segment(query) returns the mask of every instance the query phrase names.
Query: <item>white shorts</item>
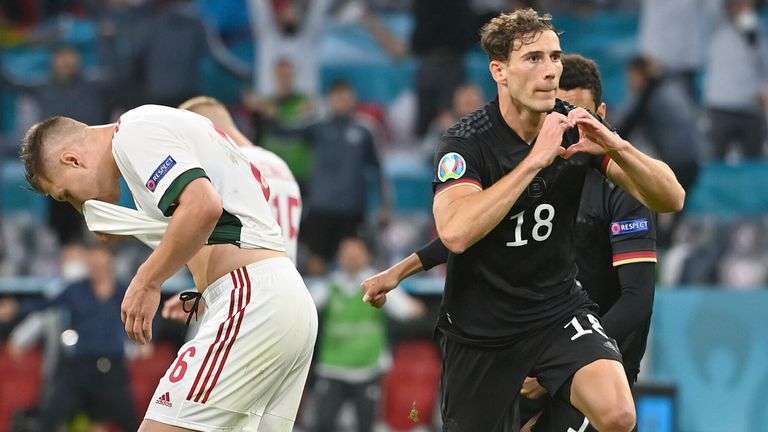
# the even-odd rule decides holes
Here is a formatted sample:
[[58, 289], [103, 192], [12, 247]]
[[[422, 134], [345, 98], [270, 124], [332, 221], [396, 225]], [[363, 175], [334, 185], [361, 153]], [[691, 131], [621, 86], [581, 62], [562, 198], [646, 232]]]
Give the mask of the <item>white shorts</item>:
[[289, 258], [275, 258], [258, 262], [236, 270], [222, 277], [208, 287], [202, 294], [207, 307], [197, 335], [179, 350], [176, 358], [160, 382], [145, 415], [146, 419], [198, 431], [291, 431], [293, 426], [309, 369], [317, 333], [317, 311], [306, 286]]

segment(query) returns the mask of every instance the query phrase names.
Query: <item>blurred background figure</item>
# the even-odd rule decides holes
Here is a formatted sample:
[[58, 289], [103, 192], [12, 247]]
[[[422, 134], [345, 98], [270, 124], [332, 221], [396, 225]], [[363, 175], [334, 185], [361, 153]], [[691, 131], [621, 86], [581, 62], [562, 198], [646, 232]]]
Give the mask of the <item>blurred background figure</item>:
[[379, 403], [381, 399], [381, 379], [391, 363], [388, 345], [386, 316], [402, 321], [421, 317], [425, 311], [424, 305], [401, 290], [391, 291], [383, 308], [377, 310], [361, 300], [361, 283], [378, 272], [371, 267], [372, 259], [370, 249], [361, 237], [345, 237], [340, 244], [338, 256], [338, 269], [329, 276], [324, 284], [313, 287], [312, 293], [322, 320], [318, 341], [314, 388], [315, 404], [315, 426], [312, 430], [318, 432], [334, 432], [339, 430], [339, 413], [346, 402], [353, 403], [358, 432], [371, 432], [377, 417]]
[[763, 34], [753, 0], [723, 0], [724, 16], [715, 27], [709, 47], [704, 86], [704, 103], [708, 112], [708, 124], [713, 156], [716, 160], [731, 159], [731, 150], [737, 150], [743, 159], [763, 159], [765, 155], [764, 145], [766, 138], [766, 105], [768, 101], [768, 73]]
[[280, 58], [274, 65], [273, 73], [276, 81], [276, 92], [273, 96], [263, 99], [254, 91], [247, 91], [243, 97], [243, 103], [246, 108], [255, 115], [255, 141], [265, 148], [280, 156], [288, 165], [300, 186], [303, 195], [306, 194], [307, 184], [310, 168], [311, 152], [309, 144], [303, 136], [287, 136], [271, 133], [269, 127], [269, 119], [274, 119], [284, 125], [295, 127], [305, 124], [310, 119], [313, 112], [313, 99], [309, 93], [302, 92], [296, 88], [296, 65], [287, 58]]
[[137, 104], [152, 103], [176, 107], [185, 100], [202, 93], [201, 69], [203, 57], [210, 54], [215, 61], [237, 76], [247, 77], [252, 69], [222, 47], [217, 33], [203, 19], [194, 1], [186, 0], [162, 0], [154, 3], [154, 13], [140, 23], [140, 30], [131, 47], [129, 62], [130, 71], [140, 82], [139, 88], [143, 89], [143, 93], [133, 101]]
[[[631, 59], [628, 66], [627, 72], [632, 98], [629, 108], [618, 126], [619, 134], [645, 144], [662, 160], [668, 164], [685, 190], [691, 190], [698, 176], [703, 150], [706, 145], [705, 138], [699, 127], [697, 108], [688, 92], [686, 78], [678, 74], [670, 74], [660, 65], [647, 57], [638, 56]], [[672, 233], [682, 213], [661, 215], [657, 231], [659, 247], [665, 248], [669, 246]]]
[[[5, 70], [0, 71], [0, 77], [3, 83], [16, 91], [29, 96], [37, 109], [36, 121], [58, 115], [67, 116], [89, 124], [105, 124], [109, 117], [109, 94], [113, 84], [111, 71], [95, 68], [88, 71], [84, 71], [82, 56], [74, 46], [65, 45], [56, 49], [51, 58], [50, 76], [39, 80], [31, 80], [13, 76]], [[70, 243], [81, 241], [84, 228], [82, 219], [70, 205], [50, 199], [47, 203], [49, 208], [47, 221], [55, 233], [60, 245], [64, 246]]]
[[453, 95], [450, 106], [441, 109], [437, 116], [431, 124], [424, 138], [423, 150], [430, 163], [432, 159], [435, 147], [441, 136], [445, 131], [456, 123], [460, 118], [481, 108], [486, 102], [480, 87], [471, 83], [465, 83], [460, 85], [453, 91]]
[[449, 107], [454, 89], [466, 80], [466, 71], [464, 61], [464, 56], [473, 44], [480, 39], [475, 27], [474, 15], [468, 1], [462, 0], [422, 0], [413, 2], [414, 27], [410, 49], [418, 59], [418, 68], [415, 75], [415, 88], [418, 107], [416, 129], [416, 135], [422, 138], [440, 111]]
[[299, 92], [314, 96], [320, 93], [319, 79], [320, 73], [320, 63], [318, 50], [323, 32], [329, 20], [328, 12], [331, 5], [331, 0], [313, 0], [309, 1], [293, 0], [274, 1], [268, 0], [247, 0], [249, 8], [253, 35], [255, 40], [254, 44], [256, 63], [254, 81], [254, 87], [257, 93], [263, 96], [272, 97], [279, 93], [274, 71], [279, 61], [288, 60], [295, 65], [302, 65], [297, 71], [296, 87]]
[[133, 402], [128, 372], [125, 362], [125, 345], [127, 340], [120, 316], [120, 306], [127, 285], [114, 280], [112, 251], [104, 246], [91, 244], [87, 251], [87, 278], [71, 283], [59, 294], [51, 299], [17, 302], [11, 299], [3, 299], [0, 303], [0, 321], [8, 321], [18, 316], [22, 317], [31, 312], [56, 307], [61, 308], [67, 315], [65, 331], [61, 333], [61, 349], [50, 384], [50, 394], [41, 401], [40, 430], [57, 431], [71, 421], [78, 412], [85, 411], [97, 422], [112, 421], [120, 426], [123, 431], [135, 431], [138, 427], [138, 419]]
[[302, 136], [309, 143], [311, 150], [311, 165], [307, 196], [304, 201], [305, 215], [299, 240], [308, 247], [310, 255], [305, 272], [312, 276], [324, 275], [333, 259], [342, 238], [359, 234], [366, 229], [369, 213], [369, 182], [378, 185], [380, 203], [375, 226], [388, 223], [392, 203], [389, 185], [381, 167], [380, 158], [372, 134], [355, 116], [357, 101], [356, 91], [349, 81], [340, 80], [331, 84], [328, 94], [329, 117], [305, 127], [289, 128], [274, 123], [275, 132], [287, 136]]
[[697, 80], [702, 64], [705, 42], [703, 36], [707, 23], [707, 10], [714, 1], [710, 0], [640, 0], [639, 50], [642, 55], [659, 64], [665, 71], [668, 76], [678, 79], [692, 98], [697, 98]]

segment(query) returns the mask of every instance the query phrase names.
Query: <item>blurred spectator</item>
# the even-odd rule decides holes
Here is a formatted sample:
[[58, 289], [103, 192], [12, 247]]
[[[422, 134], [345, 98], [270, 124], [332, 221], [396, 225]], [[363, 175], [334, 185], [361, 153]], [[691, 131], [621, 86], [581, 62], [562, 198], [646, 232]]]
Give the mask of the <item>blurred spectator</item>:
[[120, 309], [126, 286], [114, 280], [112, 252], [106, 246], [90, 245], [87, 255], [89, 278], [73, 283], [52, 299], [17, 302], [10, 299], [0, 300], [0, 321], [8, 321], [18, 315], [23, 316], [31, 312], [57, 306], [65, 309], [69, 316], [69, 328], [60, 335], [64, 346], [57, 364], [50, 396], [43, 401], [42, 410], [41, 431], [54, 431], [72, 419], [79, 409], [85, 409], [96, 421], [112, 420], [125, 431], [136, 431], [139, 425], [133, 402], [128, 372], [125, 362], [124, 345], [126, 341]]
[[455, 124], [464, 116], [471, 113], [476, 110], [480, 109], [485, 103], [482, 91], [479, 87], [473, 84], [466, 83], [460, 85], [454, 90], [451, 105], [441, 111], [432, 123], [424, 140], [424, 152], [428, 155], [430, 164], [437, 143], [444, 132]]
[[[692, 99], [687, 92], [684, 80], [677, 74], [669, 75], [657, 64], [647, 57], [635, 57], [630, 62], [628, 68], [628, 78], [632, 94], [632, 100], [629, 110], [620, 123], [618, 128], [621, 136], [636, 138], [635, 132], [639, 132], [658, 157], [670, 166], [683, 188], [690, 193], [698, 176], [702, 149], [705, 145], [704, 134], [699, 130], [697, 111]], [[657, 229], [658, 243], [660, 247], [667, 247], [671, 240], [671, 235], [679, 219], [680, 213], [667, 217], [661, 215]]]
[[289, 59], [283, 58], [276, 62], [274, 72], [277, 91], [273, 97], [261, 100], [255, 92], [251, 91], [244, 96], [244, 105], [251, 111], [256, 113], [256, 141], [263, 147], [273, 152], [282, 158], [288, 165], [301, 188], [302, 194], [306, 194], [306, 182], [309, 175], [310, 165], [310, 153], [309, 144], [302, 136], [286, 136], [270, 133], [267, 119], [274, 118], [282, 124], [295, 126], [305, 123], [309, 118], [313, 110], [313, 102], [309, 94], [300, 92], [295, 85], [296, 68]]
[[424, 314], [424, 305], [401, 290], [392, 290], [383, 309], [374, 308], [361, 300], [361, 285], [364, 280], [377, 272], [370, 267], [372, 260], [370, 249], [360, 237], [347, 237], [341, 241], [338, 257], [339, 270], [329, 276], [327, 282], [312, 288], [312, 295], [323, 319], [323, 324], [319, 335], [318, 358], [315, 370], [316, 424], [313, 430], [317, 432], [333, 432], [339, 430], [336, 423], [343, 404], [349, 400], [355, 407], [358, 432], [371, 432], [376, 418], [376, 411], [381, 395], [381, 377], [391, 364], [388, 348], [386, 315], [401, 321], [417, 318]]
[[90, 0], [88, 4], [91, 17], [97, 24], [104, 57], [103, 60], [114, 74], [115, 85], [110, 100], [110, 107], [114, 111], [123, 111], [143, 103], [142, 92], [139, 81], [140, 75], [132, 68], [131, 60], [133, 44], [142, 38], [141, 31], [141, 25], [149, 10], [146, 1], [126, 0], [104, 0], [100, 1]]
[[705, 20], [703, 2], [712, 0], [641, 0], [640, 12], [639, 45], [641, 54], [659, 63], [669, 76], [677, 76], [682, 82], [692, 98], [696, 98], [696, 78], [702, 65], [703, 45], [703, 25]]
[[[37, 345], [42, 340], [43, 353], [42, 374], [42, 393], [39, 400], [44, 401], [49, 400], [61, 348], [62, 318], [59, 310], [54, 308], [32, 312], [14, 327], [8, 339], [8, 352], [11, 357], [17, 360], [21, 359], [25, 352]], [[88, 277], [87, 256], [87, 249], [80, 244], [72, 244], [62, 250], [59, 279], [62, 285], [68, 285], [82, 280]]]
[[462, 83], [466, 81], [466, 74], [464, 56], [470, 48], [478, 39], [474, 21], [475, 17], [469, 3], [465, 0], [421, 0], [413, 2], [415, 27], [411, 38], [411, 50], [419, 59], [415, 85], [418, 108], [418, 117], [416, 125], [416, 135], [421, 138], [425, 135], [430, 125], [441, 110], [449, 107], [454, 90]]
[[318, 276], [326, 273], [327, 265], [333, 258], [342, 238], [358, 234], [364, 228], [368, 212], [369, 199], [368, 176], [374, 177], [379, 187], [381, 201], [378, 216], [378, 223], [385, 224], [389, 221], [391, 206], [390, 188], [383, 174], [380, 160], [372, 134], [355, 116], [357, 101], [355, 89], [348, 81], [336, 81], [331, 85], [328, 95], [330, 118], [305, 127], [288, 129], [276, 124], [274, 129], [277, 134], [303, 136], [311, 145], [311, 168], [308, 186], [308, 197], [304, 200], [305, 214], [299, 240], [309, 248], [310, 256], [307, 270], [311, 275]]
[[716, 283], [718, 265], [723, 249], [722, 230], [716, 218], [711, 216], [699, 217], [687, 216], [680, 221], [679, 225], [673, 234], [672, 245], [661, 260], [660, 283], [666, 285], [704, 284], [709, 285]]
[[201, 62], [205, 55], [209, 54], [226, 69], [240, 77], [247, 78], [251, 70], [244, 63], [229, 53], [221, 42], [216, 31], [207, 25], [201, 17], [194, 2], [189, 0], [166, 0], [159, 2], [158, 11], [144, 22], [131, 49], [129, 62], [132, 74], [138, 77], [138, 81], [144, 90], [142, 103], [152, 103], [176, 107], [184, 101], [201, 93]]
[[[38, 81], [25, 80], [14, 76], [5, 70], [0, 71], [0, 78], [4, 84], [31, 97], [39, 109], [39, 118], [43, 119], [59, 115], [67, 116], [88, 124], [105, 124], [109, 118], [108, 99], [112, 84], [111, 74], [102, 70], [83, 71], [81, 54], [73, 47], [64, 46], [57, 49], [51, 58], [51, 77]], [[82, 237], [83, 229], [82, 218], [69, 204], [49, 199], [48, 222], [55, 232], [61, 245], [79, 241]]]
[[718, 159], [723, 159], [728, 155], [732, 145], [739, 148], [743, 157], [749, 159], [758, 159], [764, 156], [763, 147], [766, 136], [766, 126], [765, 107], [768, 100], [766, 59], [758, 16], [752, 0], [725, 0], [727, 15], [715, 28], [710, 46], [704, 88], [704, 102], [708, 110], [710, 136], [713, 148], [713, 156]]
[[768, 282], [768, 252], [764, 247], [764, 232], [758, 220], [751, 220], [737, 223], [732, 232], [724, 254], [719, 264], [719, 274], [718, 283], [730, 289], [746, 290], [765, 287]]
[[319, 48], [327, 21], [331, 0], [312, 0], [305, 3], [298, 0], [248, 0], [255, 43], [256, 67], [254, 81], [256, 92], [261, 96], [272, 97], [279, 91], [273, 71], [280, 60], [289, 60], [293, 65], [302, 65], [298, 70], [295, 87], [301, 93], [315, 96], [319, 94], [320, 67]]

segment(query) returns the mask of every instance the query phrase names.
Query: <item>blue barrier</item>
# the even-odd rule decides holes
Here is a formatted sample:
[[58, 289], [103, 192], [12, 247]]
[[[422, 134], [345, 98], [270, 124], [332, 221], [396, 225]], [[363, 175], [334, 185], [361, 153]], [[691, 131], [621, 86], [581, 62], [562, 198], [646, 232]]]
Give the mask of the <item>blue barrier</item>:
[[677, 386], [678, 394], [680, 432], [768, 432], [768, 311], [768, 290], [743, 292], [720, 289], [680, 289], [676, 290], [659, 290], [656, 297], [650, 351], [646, 361], [651, 363], [651, 375], [654, 381], [668, 382]]

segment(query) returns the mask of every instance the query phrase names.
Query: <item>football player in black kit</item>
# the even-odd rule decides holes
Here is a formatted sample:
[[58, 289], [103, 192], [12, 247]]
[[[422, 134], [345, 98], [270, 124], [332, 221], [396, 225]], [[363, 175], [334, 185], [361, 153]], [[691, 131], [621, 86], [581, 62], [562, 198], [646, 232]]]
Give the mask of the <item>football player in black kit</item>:
[[[655, 214], [641, 205], [636, 199], [607, 180], [596, 170], [587, 175], [577, 218], [575, 246], [579, 280], [590, 298], [598, 304], [601, 319], [607, 334], [616, 340], [622, 354], [624, 367], [630, 386], [636, 381], [641, 359], [645, 351], [654, 298], [656, 250], [655, 243]], [[561, 60], [563, 67], [557, 97], [574, 105], [585, 107], [605, 118], [606, 105], [601, 102], [602, 82], [596, 62], [578, 55], [564, 55]], [[363, 287], [371, 303], [379, 307], [386, 301], [385, 293], [395, 288], [408, 276], [446, 262], [449, 252], [438, 238], [397, 264], [365, 281]], [[525, 396], [537, 398], [539, 403], [526, 405], [528, 409], [546, 407], [546, 411], [532, 431], [564, 432], [570, 428], [576, 431], [593, 431], [584, 416], [561, 398], [549, 399], [534, 378], [527, 378], [522, 391]], [[533, 412], [523, 414], [523, 422], [528, 420]]]
[[[618, 351], [594, 314], [594, 305], [576, 284], [573, 239], [576, 214], [585, 177], [592, 168], [599, 169], [648, 207], [658, 211], [680, 211], [685, 194], [667, 165], [650, 158], [613, 133], [589, 113], [554, 98], [562, 68], [559, 41], [548, 17], [529, 9], [495, 17], [483, 30], [482, 42], [491, 59], [490, 70], [498, 85], [499, 99], [463, 119], [445, 134], [437, 150], [434, 213], [441, 240], [450, 250], [445, 292], [437, 327], [443, 356], [442, 413], [445, 431], [517, 430], [519, 426], [510, 417], [518, 397], [518, 391], [527, 374], [534, 375], [552, 396], [571, 402], [600, 431], [630, 431], [636, 422], [633, 403]], [[375, 294], [368, 298], [373, 304], [381, 301]]]

